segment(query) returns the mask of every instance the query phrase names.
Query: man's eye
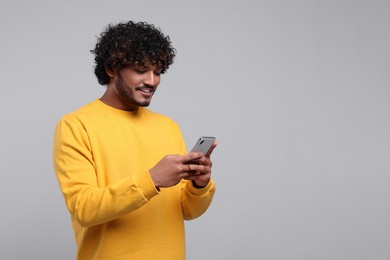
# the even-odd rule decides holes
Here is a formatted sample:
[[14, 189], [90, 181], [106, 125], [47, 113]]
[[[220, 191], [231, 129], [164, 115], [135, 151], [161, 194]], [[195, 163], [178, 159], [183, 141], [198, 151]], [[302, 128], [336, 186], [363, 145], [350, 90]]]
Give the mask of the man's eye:
[[155, 70], [154, 74], [157, 76], [160, 76], [162, 73], [160, 71], [156, 72]]

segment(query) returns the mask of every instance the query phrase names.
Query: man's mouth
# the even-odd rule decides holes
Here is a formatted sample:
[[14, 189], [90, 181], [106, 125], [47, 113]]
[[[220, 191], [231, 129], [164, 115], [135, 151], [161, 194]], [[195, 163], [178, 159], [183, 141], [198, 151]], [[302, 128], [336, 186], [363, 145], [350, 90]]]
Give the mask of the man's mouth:
[[142, 87], [138, 88], [138, 90], [146, 94], [149, 94], [154, 92], [154, 89], [149, 87]]

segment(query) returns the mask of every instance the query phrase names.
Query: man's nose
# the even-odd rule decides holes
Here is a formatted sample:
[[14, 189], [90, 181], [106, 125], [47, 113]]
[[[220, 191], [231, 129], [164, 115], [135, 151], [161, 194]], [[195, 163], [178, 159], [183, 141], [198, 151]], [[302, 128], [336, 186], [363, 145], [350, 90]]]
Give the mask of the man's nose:
[[158, 78], [157, 80], [158, 75], [157, 77], [153, 71], [148, 71], [146, 74], [146, 76], [144, 82], [146, 85], [155, 86], [156, 86], [157, 82]]

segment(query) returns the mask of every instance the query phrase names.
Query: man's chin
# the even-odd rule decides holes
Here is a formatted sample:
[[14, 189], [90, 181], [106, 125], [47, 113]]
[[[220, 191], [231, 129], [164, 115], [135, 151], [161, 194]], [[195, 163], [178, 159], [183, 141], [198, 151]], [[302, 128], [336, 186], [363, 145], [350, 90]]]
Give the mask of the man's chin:
[[149, 101], [147, 102], [139, 102], [138, 106], [139, 105], [141, 107], [148, 107], [149, 106], [151, 102]]

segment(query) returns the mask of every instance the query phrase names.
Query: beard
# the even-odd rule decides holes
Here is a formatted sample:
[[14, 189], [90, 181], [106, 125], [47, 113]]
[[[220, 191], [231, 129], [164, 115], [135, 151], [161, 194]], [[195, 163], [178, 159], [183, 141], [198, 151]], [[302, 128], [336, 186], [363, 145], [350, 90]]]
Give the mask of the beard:
[[150, 104], [150, 100], [146, 100], [140, 101], [135, 99], [134, 95], [136, 90], [126, 85], [120, 73], [115, 81], [115, 86], [117, 90], [119, 96], [123, 101], [125, 103], [134, 106], [144, 107], [148, 107]]

